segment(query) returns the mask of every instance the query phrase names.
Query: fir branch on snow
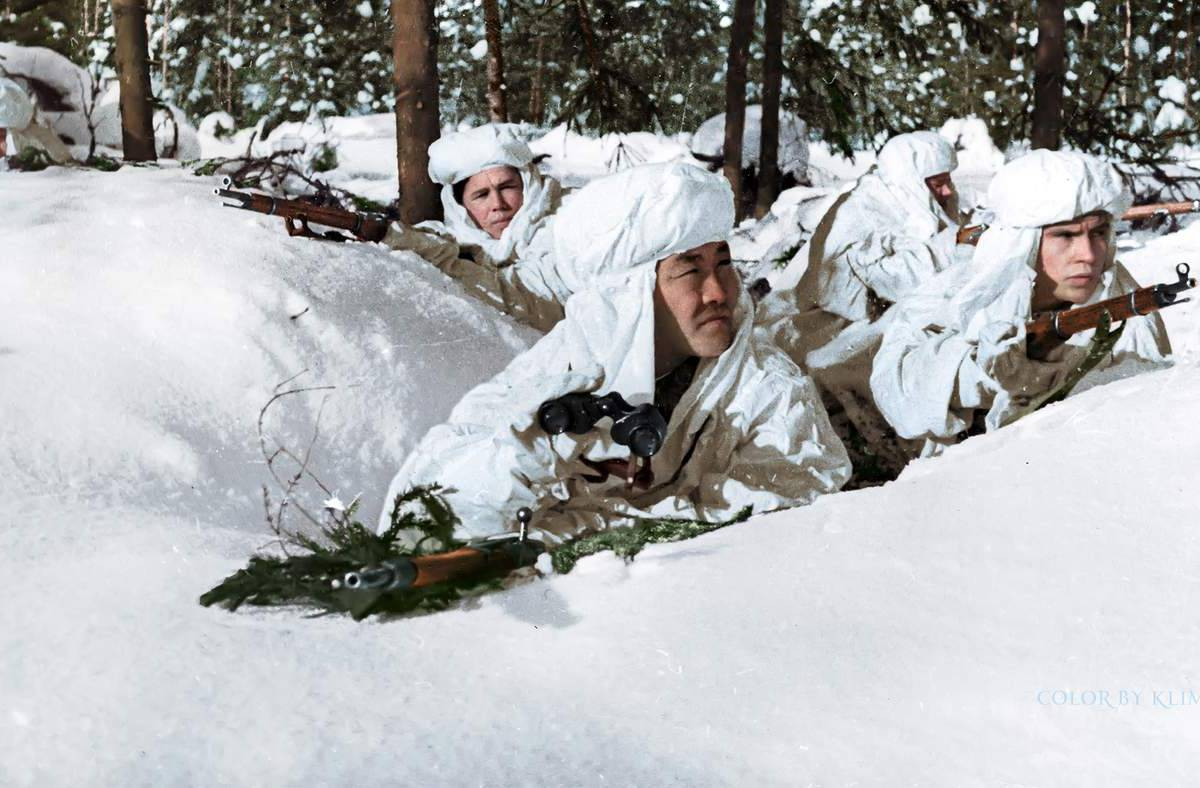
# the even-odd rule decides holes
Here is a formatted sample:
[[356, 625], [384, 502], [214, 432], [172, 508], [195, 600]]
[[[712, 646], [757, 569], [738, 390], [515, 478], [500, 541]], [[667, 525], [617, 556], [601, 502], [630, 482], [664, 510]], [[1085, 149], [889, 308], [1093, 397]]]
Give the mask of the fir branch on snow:
[[746, 507], [729, 520], [714, 522], [684, 519], [658, 518], [637, 518], [635, 525], [614, 528], [598, 532], [567, 542], [555, 549], [552, 555], [552, 563], [555, 571], [562, 574], [569, 572], [581, 558], [601, 552], [611, 550], [618, 556], [630, 561], [649, 544], [676, 542], [696, 537], [746, 520], [752, 512], [751, 507]]
[[[310, 469], [311, 454], [318, 439], [323, 400], [307, 448], [300, 456], [267, 436], [264, 424], [269, 408], [286, 397], [307, 392], [334, 390], [332, 386], [289, 387], [307, 369], [276, 385], [274, 393], [260, 411], [257, 424], [261, 450], [271, 476], [284, 494], [277, 506], [264, 485], [263, 496], [266, 520], [282, 555], [254, 554], [246, 565], [200, 597], [203, 606], [219, 605], [233, 612], [243, 605], [313, 607], [325, 613], [349, 613], [356, 621], [372, 614], [441, 610], [460, 599], [500, 587], [499, 564], [483, 569], [483, 573], [414, 587], [348, 587], [347, 574], [393, 567], [419, 557], [450, 552], [467, 545], [453, 536], [460, 521], [435, 487], [418, 487], [395, 498], [386, 529], [378, 535], [355, 519], [358, 499], [346, 507]], [[557, 546], [551, 557], [556, 572], [566, 573], [584, 556], [610, 550], [628, 562], [648, 544], [685, 540], [744, 520], [752, 513], [748, 506], [728, 521], [714, 522], [680, 519], [636, 519], [634, 524], [584, 536]], [[323, 521], [293, 501], [293, 494], [306, 478], [325, 492], [325, 517]], [[292, 506], [319, 529], [316, 536], [286, 527], [284, 519]], [[286, 475], [276, 466], [281, 457], [295, 462], [296, 470]]]
[[[440, 610], [467, 595], [498, 587], [499, 581], [493, 578], [473, 578], [412, 589], [388, 590], [350, 590], [341, 581], [347, 573], [377, 566], [389, 559], [414, 557], [462, 545], [449, 537], [458, 521], [437, 494], [436, 488], [419, 487], [397, 498], [388, 529], [378, 535], [354, 519], [357, 501], [344, 511], [330, 510], [331, 522], [321, 529], [319, 536], [283, 531], [282, 535], [289, 545], [305, 552], [301, 554], [280, 556], [259, 554], [251, 557], [246, 565], [199, 598], [203, 606], [219, 605], [233, 612], [243, 605], [314, 607], [325, 613], [349, 613], [356, 621], [376, 613], [400, 614], [416, 610]], [[407, 534], [422, 534], [415, 547], [405, 548]]]
[[[372, 614], [399, 614], [417, 611], [431, 612], [441, 610], [463, 598], [499, 588], [503, 579], [494, 575], [476, 576], [420, 587], [388, 590], [346, 588], [343, 579], [347, 573], [378, 567], [391, 560], [411, 558], [454, 550], [465, 543], [452, 538], [458, 520], [451, 508], [437, 493], [437, 488], [417, 488], [396, 498], [387, 531], [377, 535], [352, 518], [358, 502], [344, 510], [330, 509], [332, 523], [322, 528], [318, 538], [298, 532], [279, 531], [283, 540], [304, 554], [277, 556], [253, 555], [246, 566], [200, 597], [203, 606], [218, 604], [234, 612], [243, 605], [314, 607], [326, 613], [349, 613], [356, 621]], [[614, 528], [569, 541], [554, 549], [552, 565], [560, 575], [569, 572], [581, 558], [609, 550], [629, 562], [649, 544], [674, 542], [693, 538], [746, 520], [752, 512], [749, 506], [727, 521], [712, 522], [681, 519], [638, 519], [634, 525]]]

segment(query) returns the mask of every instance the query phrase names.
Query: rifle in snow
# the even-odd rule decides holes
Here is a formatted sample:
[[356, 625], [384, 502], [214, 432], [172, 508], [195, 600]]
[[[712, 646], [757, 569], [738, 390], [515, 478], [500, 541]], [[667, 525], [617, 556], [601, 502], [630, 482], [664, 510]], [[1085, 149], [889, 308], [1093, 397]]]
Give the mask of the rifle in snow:
[[[1134, 221], [1157, 217], [1177, 216], [1192, 213], [1200, 213], [1200, 200], [1151, 204], [1133, 206], [1122, 214], [1121, 220], [1128, 221]], [[988, 225], [970, 225], [959, 229], [956, 236], [957, 243], [962, 244], [976, 245], [981, 235], [987, 229]]]
[[381, 241], [387, 232], [389, 223], [386, 217], [376, 214], [343, 210], [338, 208], [316, 205], [306, 201], [274, 197], [267, 195], [231, 190], [232, 180], [226, 176], [222, 181], [222, 188], [213, 189], [215, 195], [234, 202], [224, 202], [223, 206], [243, 209], [283, 218], [289, 235], [308, 237], [325, 240], [345, 241], [354, 239], [333, 231], [319, 234], [309, 229], [309, 222], [352, 233], [358, 241]]
[[527, 507], [518, 511], [519, 532], [502, 534], [475, 540], [449, 552], [415, 556], [400, 556], [384, 560], [380, 564], [345, 573], [341, 581], [335, 581], [335, 588], [340, 586], [352, 591], [373, 591], [384, 592], [408, 589], [416, 589], [440, 583], [478, 577], [502, 576], [516, 569], [533, 565], [546, 548], [542, 541], [527, 538], [527, 530], [533, 514]]
[[1105, 320], [1112, 322], [1123, 321], [1135, 316], [1145, 315], [1177, 303], [1182, 303], [1190, 299], [1178, 299], [1179, 294], [1196, 286], [1196, 279], [1189, 277], [1190, 265], [1181, 262], [1176, 268], [1178, 281], [1138, 289], [1129, 293], [1089, 305], [1042, 315], [1026, 324], [1027, 354], [1032, 358], [1044, 358], [1049, 351], [1060, 345], [1074, 334], [1099, 327]]

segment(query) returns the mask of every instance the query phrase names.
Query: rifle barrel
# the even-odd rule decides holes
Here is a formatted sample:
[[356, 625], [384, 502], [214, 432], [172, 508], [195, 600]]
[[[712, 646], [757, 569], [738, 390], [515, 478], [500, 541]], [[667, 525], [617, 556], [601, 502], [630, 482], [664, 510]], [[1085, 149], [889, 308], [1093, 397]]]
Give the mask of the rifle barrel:
[[387, 231], [388, 223], [386, 218], [380, 215], [315, 205], [301, 201], [230, 189], [231, 181], [227, 176], [222, 182], [222, 188], [213, 189], [215, 195], [234, 202], [223, 202], [224, 207], [238, 208], [268, 215], [276, 215], [288, 220], [314, 223], [340, 230], [349, 231], [359, 238], [374, 241], [382, 240]]
[[[1174, 216], [1200, 212], [1200, 200], [1149, 204], [1132, 207], [1122, 214], [1121, 219], [1125, 221], [1131, 221], [1142, 220], [1157, 216]], [[957, 233], [956, 241], [960, 244], [977, 245], [980, 237], [989, 225], [981, 225], [962, 226]]]
[[1200, 213], [1200, 200], [1152, 204], [1131, 207], [1122, 215], [1122, 219], [1131, 221], [1149, 218], [1154, 216], [1179, 215], [1191, 213]]
[[1184, 291], [1196, 287], [1196, 279], [1189, 276], [1190, 266], [1185, 262], [1176, 267], [1178, 281], [1138, 289], [1129, 293], [1089, 305], [1055, 312], [1030, 321], [1026, 327], [1031, 357], [1039, 357], [1051, 348], [1077, 333], [1096, 328], [1106, 312], [1114, 323], [1138, 316], [1142, 316], [1186, 300], [1177, 298]]

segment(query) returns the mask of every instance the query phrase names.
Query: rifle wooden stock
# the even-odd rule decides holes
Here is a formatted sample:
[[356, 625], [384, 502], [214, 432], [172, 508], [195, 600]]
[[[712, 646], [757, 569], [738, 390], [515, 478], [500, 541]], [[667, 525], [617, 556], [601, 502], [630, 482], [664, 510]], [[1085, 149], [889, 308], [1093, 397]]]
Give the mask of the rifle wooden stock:
[[522, 567], [533, 565], [546, 548], [542, 542], [514, 534], [503, 535], [474, 541], [448, 552], [416, 556], [397, 556], [360, 570], [346, 573], [342, 581], [344, 587], [353, 591], [390, 591], [419, 588], [452, 581], [500, 576]]
[[[1150, 204], [1134, 206], [1122, 214], [1121, 219], [1125, 221], [1131, 221], [1142, 220], [1157, 216], [1173, 216], [1194, 213], [1200, 213], [1200, 199], [1190, 201]], [[956, 236], [957, 243], [961, 244], [976, 245], [980, 237], [987, 228], [987, 225], [970, 225], [959, 229]]]
[[480, 550], [468, 545], [450, 552], [417, 557], [411, 559], [416, 569], [416, 576], [410, 587], [416, 588], [457, 579], [492, 573], [506, 573], [527, 564], [520, 563], [518, 555], [506, 550]]
[[1185, 262], [1176, 267], [1178, 281], [1144, 288], [1090, 305], [1054, 312], [1039, 317], [1027, 323], [1027, 354], [1032, 358], [1042, 358], [1051, 350], [1061, 344], [1072, 335], [1099, 326], [1103, 315], [1107, 313], [1114, 324], [1136, 316], [1144, 315], [1189, 299], [1178, 300], [1178, 294], [1196, 286], [1196, 280], [1189, 277], [1190, 267]]
[[309, 222], [332, 228], [351, 232], [360, 241], [381, 241], [387, 232], [389, 222], [384, 216], [315, 205], [308, 202], [228, 189], [232, 182], [227, 177], [222, 184], [225, 188], [214, 189], [215, 194], [232, 202], [225, 202], [226, 206], [282, 217], [289, 234], [334, 240], [349, 240], [345, 237], [334, 234], [320, 235], [311, 231], [308, 226]]

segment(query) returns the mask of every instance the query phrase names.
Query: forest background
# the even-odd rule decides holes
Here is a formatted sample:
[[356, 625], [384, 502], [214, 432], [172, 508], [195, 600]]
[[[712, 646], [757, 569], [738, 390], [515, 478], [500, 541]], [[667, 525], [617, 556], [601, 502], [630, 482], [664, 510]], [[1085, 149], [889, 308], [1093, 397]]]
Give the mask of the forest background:
[[113, 0], [0, 0], [0, 40], [52, 48], [88, 69], [98, 83], [116, 77], [119, 60], [113, 6], [145, 14], [146, 62], [152, 102], [168, 102], [196, 118], [223, 111], [238, 128], [259, 125], [263, 138], [279, 123], [318, 116], [397, 112], [403, 199], [406, 141], [419, 158], [439, 129], [502, 119], [542, 126], [564, 122], [584, 132], [638, 131], [690, 132], [711, 115], [728, 111], [727, 139], [738, 139], [739, 103], [763, 103], [771, 117], [774, 104], [806, 121], [811, 135], [844, 153], [877, 146], [894, 133], [940, 126], [946, 119], [974, 115], [984, 120], [997, 146], [1072, 147], [1142, 165], [1168, 161], [1177, 145], [1193, 146], [1199, 139], [1195, 108], [1200, 98], [1200, 4], [1191, 0], [1040, 2], [937, 0], [878, 3], [859, 0], [432, 0], [284, 0]]

